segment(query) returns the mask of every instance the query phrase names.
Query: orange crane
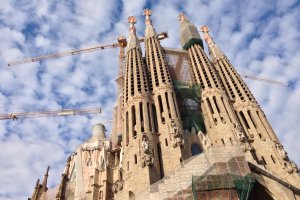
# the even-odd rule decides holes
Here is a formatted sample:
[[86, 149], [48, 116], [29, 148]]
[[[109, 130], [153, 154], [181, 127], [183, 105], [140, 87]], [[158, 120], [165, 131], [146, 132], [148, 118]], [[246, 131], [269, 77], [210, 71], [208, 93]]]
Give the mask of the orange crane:
[[24, 112], [5, 114], [0, 114], [0, 120], [15, 120], [23, 118], [29, 118], [48, 117], [65, 116], [76, 115], [95, 114], [99, 114], [101, 113], [101, 109], [99, 108], [90, 108], [86, 109], [66, 109], [56, 110], [52, 110], [29, 112]]
[[[75, 55], [92, 52], [111, 48], [115, 48], [119, 47], [120, 48], [119, 59], [119, 77], [123, 76], [122, 75], [122, 69], [124, 62], [124, 49], [127, 45], [127, 41], [125, 37], [124, 36], [120, 36], [119, 38], [118, 36], [118, 43], [109, 44], [103, 45], [100, 44], [93, 46], [80, 49], [75, 49], [63, 52], [56, 53], [39, 56], [38, 57], [26, 58], [22, 60], [14, 61], [8, 63], [8, 66], [12, 67], [13, 66], [27, 63], [36, 62], [43, 60], [49, 59], [58, 58], [66, 56], [70, 56]], [[289, 85], [285, 83], [260, 77], [253, 75], [238, 73], [241, 77], [259, 81], [271, 84], [275, 84], [281, 86], [289, 87]], [[160, 40], [164, 39], [168, 37], [168, 33], [167, 32], [163, 32], [159, 34], [158, 33], [157, 38]], [[140, 38], [139, 40], [140, 42], [144, 42], [144, 38]]]

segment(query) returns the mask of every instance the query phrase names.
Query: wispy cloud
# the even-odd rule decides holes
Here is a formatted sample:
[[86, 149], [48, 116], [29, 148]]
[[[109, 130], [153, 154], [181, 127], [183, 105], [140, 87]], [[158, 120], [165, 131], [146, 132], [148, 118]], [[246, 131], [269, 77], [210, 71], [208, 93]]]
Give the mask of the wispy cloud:
[[24, 199], [30, 196], [37, 178], [42, 177], [47, 165], [51, 165], [49, 186], [57, 185], [68, 154], [74, 150], [76, 146], [89, 137], [92, 124], [101, 120], [105, 121], [112, 118], [112, 108], [115, 102], [116, 88], [115, 82], [118, 64], [118, 49], [112, 49], [76, 56], [55, 59], [8, 68], [7, 61], [83, 47], [95, 44], [116, 42], [116, 37], [128, 34], [127, 16], [136, 15], [138, 19], [137, 27], [139, 36], [144, 34], [144, 20], [142, 9], [150, 5], [153, 11], [153, 22], [158, 32], [168, 31], [170, 38], [161, 43], [168, 47], [179, 47], [179, 26], [176, 19], [179, 12], [184, 11], [197, 27], [206, 24], [212, 27], [211, 34], [238, 70], [275, 80], [291, 83], [292, 87], [286, 88], [250, 80], [246, 81], [266, 114], [278, 136], [289, 153], [290, 157], [300, 164], [299, 128], [300, 94], [300, 48], [299, 1], [294, 0], [286, 1], [236, 1], [232, 0], [214, 1], [185, 1], [181, 0], [149, 1], [99, 1], [46, 1], [48, 0], [18, 2], [2, 0], [0, 8], [0, 113], [66, 108], [102, 107], [101, 116], [77, 116], [66, 118], [44, 118], [15, 121], [0, 121], [0, 161], [0, 199]]

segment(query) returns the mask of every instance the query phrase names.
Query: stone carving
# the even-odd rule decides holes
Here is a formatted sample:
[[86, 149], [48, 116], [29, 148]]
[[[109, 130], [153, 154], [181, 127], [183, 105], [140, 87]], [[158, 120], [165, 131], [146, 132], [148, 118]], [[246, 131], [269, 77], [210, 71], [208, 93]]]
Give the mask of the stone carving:
[[124, 181], [122, 180], [117, 180], [117, 181], [113, 183], [112, 188], [113, 192], [116, 193], [119, 191], [123, 189]]
[[294, 161], [291, 161], [291, 165], [293, 169], [294, 172], [297, 173], [299, 172], [299, 169], [297, 165]]
[[179, 127], [175, 124], [174, 120], [171, 121], [170, 130], [171, 128], [170, 133], [173, 138], [174, 144], [173, 142], [173, 147], [176, 148], [178, 146], [182, 147], [183, 145], [184, 147], [184, 142], [182, 133], [180, 132]]
[[153, 164], [154, 164], [153, 150], [152, 149], [148, 138], [145, 133], [142, 137], [141, 145], [143, 154], [142, 155], [142, 167], [149, 166]]
[[289, 162], [287, 163], [285, 163], [285, 167], [288, 173], [293, 173], [293, 168], [291, 163]]
[[285, 150], [284, 150], [282, 145], [278, 143], [275, 144], [276, 150], [279, 155], [283, 160], [287, 159], [287, 154]]
[[244, 152], [245, 152], [249, 150], [250, 152], [252, 149], [252, 148], [249, 143], [245, 142], [242, 147]]
[[237, 137], [240, 142], [241, 140], [241, 142], [245, 140], [245, 137], [243, 133], [242, 128], [238, 123], [235, 123], [234, 128], [235, 126], [235, 132]]
[[210, 27], [209, 28], [206, 24], [205, 26], [201, 26], [200, 28], [201, 32], [205, 33], [204, 34], [204, 37], [205, 41], [209, 44], [213, 43], [212, 37], [209, 35]]

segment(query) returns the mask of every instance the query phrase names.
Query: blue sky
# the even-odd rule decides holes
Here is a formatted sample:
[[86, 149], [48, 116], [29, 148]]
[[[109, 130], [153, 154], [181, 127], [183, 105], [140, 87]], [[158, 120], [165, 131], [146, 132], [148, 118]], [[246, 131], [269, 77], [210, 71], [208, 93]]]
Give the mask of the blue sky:
[[128, 36], [127, 16], [134, 15], [139, 19], [137, 25], [138, 35], [142, 36], [145, 28], [142, 8], [151, 7], [153, 14], [152, 18], [157, 32], [168, 31], [170, 37], [161, 44], [166, 47], [179, 48], [179, 25], [177, 19], [179, 12], [183, 11], [197, 27], [206, 24], [211, 27], [211, 34], [216, 42], [239, 71], [283, 82], [291, 83], [292, 87], [287, 88], [250, 80], [246, 81], [265, 113], [291, 158], [300, 164], [300, 134], [300, 100], [300, 22], [300, 2], [295, 0], [268, 0], [264, 1], [256, 0], [248, 1], [224, 0], [220, 1], [196, 0], [192, 1], [176, 0], [153, 1], [137, 0], [124, 1], [120, 0], [90, 0], [64, 1], [30, 0], [15, 1], [11, 0], [1, 0], [0, 11], [0, 113], [67, 108], [101, 107], [103, 112], [97, 116], [74, 116], [66, 118], [42, 118], [13, 121], [0, 121], [0, 199], [24, 199], [30, 196], [37, 178], [42, 178], [47, 165], [51, 166], [49, 185], [53, 186], [57, 184], [69, 153], [90, 136], [92, 123], [112, 119], [112, 108], [115, 103], [118, 49], [110, 49], [78, 56], [67, 57], [22, 65], [11, 68], [7, 68], [7, 62], [24, 58], [89, 46], [94, 44], [116, 42], [116, 38], [121, 35]]

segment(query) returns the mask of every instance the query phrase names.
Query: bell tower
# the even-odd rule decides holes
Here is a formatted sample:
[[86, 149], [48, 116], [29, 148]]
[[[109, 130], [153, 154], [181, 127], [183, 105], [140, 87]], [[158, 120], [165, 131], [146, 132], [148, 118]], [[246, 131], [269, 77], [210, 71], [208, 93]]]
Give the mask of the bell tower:
[[242, 131], [239, 127], [239, 124], [231, 106], [227, 94], [224, 92], [222, 84], [219, 79], [216, 72], [203, 49], [203, 42], [196, 27], [189, 21], [185, 15], [181, 13], [178, 18], [180, 22], [180, 42], [183, 49], [187, 50], [190, 64], [190, 68], [194, 81], [201, 86], [202, 99], [201, 102], [201, 108], [204, 116], [204, 120], [208, 136], [210, 138], [213, 145], [222, 146], [232, 145], [239, 142], [247, 142]]
[[151, 10], [145, 9], [144, 14], [146, 17], [145, 22], [146, 26], [145, 33], [145, 53], [146, 61], [149, 73], [149, 88], [153, 96], [153, 100], [152, 109], [155, 114], [154, 120], [154, 130], [157, 135], [159, 135], [160, 142], [157, 147], [162, 151], [159, 152], [161, 157], [162, 175], [167, 175], [180, 161], [184, 159], [182, 154], [184, 144], [182, 123], [178, 109], [175, 93], [168, 68], [166, 62], [164, 52], [157, 37], [156, 32], [152, 24], [150, 17], [152, 13]]
[[203, 26], [199, 29], [204, 33], [205, 40], [208, 46], [210, 57], [214, 67], [218, 74], [226, 92], [228, 95], [235, 111], [240, 121], [253, 149], [252, 152], [254, 158], [259, 165], [264, 168], [271, 171], [278, 176], [284, 178], [289, 182], [298, 186], [300, 185], [298, 173], [298, 169], [294, 162], [291, 162], [273, 130], [264, 113], [247, 86], [228, 59], [214, 41], [210, 35], [208, 26]]
[[[136, 34], [135, 24], [137, 19], [133, 16], [131, 16], [127, 19], [130, 24], [130, 31], [129, 35], [125, 61], [124, 83], [123, 88], [124, 101], [122, 146], [124, 154], [122, 161], [122, 168], [124, 179], [125, 192], [129, 192], [131, 196], [135, 194], [161, 178], [160, 175], [159, 164], [157, 154], [157, 143], [158, 137], [154, 132], [153, 115], [151, 111], [152, 102], [148, 84], [147, 73], [142, 57], [142, 52], [140, 44]], [[138, 182], [134, 180], [141, 180]], [[126, 193], [124, 197], [128, 195]]]

